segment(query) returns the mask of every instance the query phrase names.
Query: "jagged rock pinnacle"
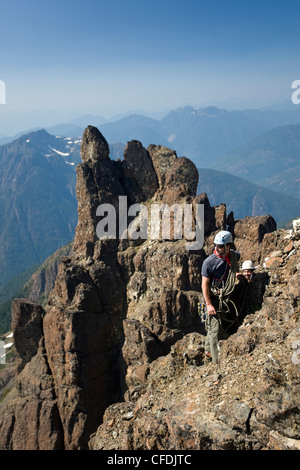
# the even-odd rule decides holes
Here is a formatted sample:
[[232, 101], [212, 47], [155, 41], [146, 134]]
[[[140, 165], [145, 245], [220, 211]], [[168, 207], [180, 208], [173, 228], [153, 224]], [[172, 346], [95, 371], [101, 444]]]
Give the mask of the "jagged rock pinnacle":
[[109, 159], [109, 148], [108, 144], [106, 140], [98, 129], [98, 128], [92, 126], [88, 126], [84, 131], [81, 146], [81, 153], [82, 161], [85, 162], [92, 160], [92, 161], [103, 160]]

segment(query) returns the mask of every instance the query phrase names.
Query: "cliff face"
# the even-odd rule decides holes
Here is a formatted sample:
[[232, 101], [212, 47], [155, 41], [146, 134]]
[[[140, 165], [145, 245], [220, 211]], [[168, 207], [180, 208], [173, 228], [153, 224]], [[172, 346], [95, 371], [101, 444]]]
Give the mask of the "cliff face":
[[[296, 427], [299, 366], [291, 358], [299, 330], [299, 262], [297, 258], [299, 239], [285, 239], [270, 216], [234, 220], [233, 214], [226, 215], [226, 206], [211, 207], [206, 194], [196, 195], [198, 177], [196, 168], [190, 160], [165, 147], [152, 145], [146, 150], [139, 141], [127, 143], [123, 161], [110, 161], [107, 142], [97, 129], [88, 126], [82, 138], [82, 162], [77, 168], [78, 223], [71, 255], [61, 260], [54, 288], [44, 309], [30, 300], [15, 300], [12, 311], [14, 338], [17, 357], [16, 386], [7, 396], [0, 409], [0, 449], [120, 449], [273, 448], [285, 442], [293, 446], [299, 437]], [[197, 311], [201, 280], [200, 272], [203, 260], [211, 251], [214, 233], [229, 224], [234, 233], [236, 248], [242, 252], [242, 259], [252, 258], [264, 270], [270, 270], [271, 280], [262, 310], [249, 317], [229, 340], [221, 344], [221, 363], [217, 367], [204, 362], [204, 328]], [[152, 204], [204, 205], [204, 248], [187, 250], [187, 239], [171, 237], [175, 232], [175, 221], [169, 238], [113, 237], [99, 240], [99, 205], [108, 212], [114, 207], [114, 217], [106, 219], [110, 235], [121, 232], [134, 220], [134, 213], [129, 214], [124, 226], [124, 212], [119, 205], [126, 200], [128, 208], [141, 202], [148, 211]], [[287, 244], [293, 244], [289, 252]]]
[[145, 389], [137, 399], [111, 405], [105, 412], [103, 423], [90, 440], [90, 449], [113, 449], [224, 450], [300, 450], [299, 418], [300, 366], [300, 330], [299, 326], [300, 270], [299, 257], [300, 235], [288, 238], [288, 230], [265, 234], [261, 249], [262, 261], [257, 271], [267, 272], [269, 277], [262, 308], [246, 317], [236, 333], [220, 343], [220, 360], [217, 366], [207, 361], [204, 356], [204, 337], [197, 332], [187, 334], [173, 345], [169, 354], [160, 357], [150, 364]]

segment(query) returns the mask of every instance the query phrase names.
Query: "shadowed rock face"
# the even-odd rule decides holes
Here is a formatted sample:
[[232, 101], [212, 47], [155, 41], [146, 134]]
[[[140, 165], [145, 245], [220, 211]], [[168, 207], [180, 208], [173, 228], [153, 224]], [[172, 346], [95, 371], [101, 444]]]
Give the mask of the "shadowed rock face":
[[[77, 168], [78, 223], [73, 244], [73, 253], [61, 260], [54, 288], [49, 297], [45, 309], [26, 299], [16, 300], [13, 307], [13, 327], [17, 360], [16, 387], [6, 398], [0, 409], [0, 449], [87, 449], [91, 435], [101, 423], [104, 413], [112, 413], [110, 405], [126, 400], [122, 406], [132, 408], [134, 402], [147, 396], [150, 379], [153, 387], [156, 380], [153, 370], [164, 376], [176, 373], [169, 370], [169, 356], [179, 351], [199, 367], [203, 364], [203, 348], [201, 344], [205, 332], [197, 312], [201, 281], [201, 264], [210, 251], [215, 231], [226, 228], [229, 222], [234, 226], [236, 248], [245, 246], [244, 221], [234, 221], [233, 215], [227, 220], [225, 205], [211, 207], [206, 194], [196, 195], [198, 173], [193, 163], [185, 157], [177, 157], [175, 152], [165, 147], [152, 145], [146, 150], [139, 141], [130, 141], [125, 148], [123, 161], [110, 161], [108, 143], [98, 130], [90, 125], [84, 132], [81, 151], [82, 161]], [[205, 243], [202, 249], [191, 251], [186, 250], [186, 240], [116, 239], [98, 240], [96, 229], [99, 218], [97, 208], [102, 204], [111, 204], [115, 207], [117, 235], [119, 227], [119, 196], [126, 196], [128, 205], [143, 203], [148, 209], [151, 203], [180, 204], [204, 204], [204, 220]], [[257, 261], [262, 258], [261, 245], [265, 234], [275, 229], [275, 223], [271, 217], [253, 219], [251, 238], [251, 252]], [[146, 448], [153, 444], [136, 443], [132, 437], [128, 448]], [[94, 447], [101, 447], [101, 435]], [[182, 448], [189, 446], [182, 437]]]

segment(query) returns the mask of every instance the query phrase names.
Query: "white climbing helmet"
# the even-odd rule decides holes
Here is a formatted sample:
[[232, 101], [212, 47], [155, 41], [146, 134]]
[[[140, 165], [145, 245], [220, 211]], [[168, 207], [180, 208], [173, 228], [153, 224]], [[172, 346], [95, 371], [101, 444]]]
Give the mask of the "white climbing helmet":
[[254, 270], [255, 268], [254, 264], [251, 260], [247, 260], [243, 262], [242, 266], [242, 270]]
[[231, 233], [228, 231], [221, 231], [217, 233], [214, 239], [214, 244], [221, 245], [225, 245], [233, 242], [233, 238]]

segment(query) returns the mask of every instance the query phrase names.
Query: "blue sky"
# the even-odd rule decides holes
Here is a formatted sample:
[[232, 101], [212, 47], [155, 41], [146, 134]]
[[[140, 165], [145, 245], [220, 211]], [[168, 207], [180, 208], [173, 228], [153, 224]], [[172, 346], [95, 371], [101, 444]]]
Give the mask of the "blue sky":
[[99, 0], [51, 0], [0, 0], [0, 80], [6, 84], [6, 104], [0, 104], [0, 136], [36, 126], [44, 126], [66, 121], [86, 113], [101, 115], [108, 118], [116, 114], [137, 110], [155, 114], [186, 105], [201, 106], [212, 104], [229, 109], [245, 107], [262, 107], [272, 103], [291, 99], [291, 82], [300, 78], [300, 0], [205, 0], [111, 0], [107, 1]]

